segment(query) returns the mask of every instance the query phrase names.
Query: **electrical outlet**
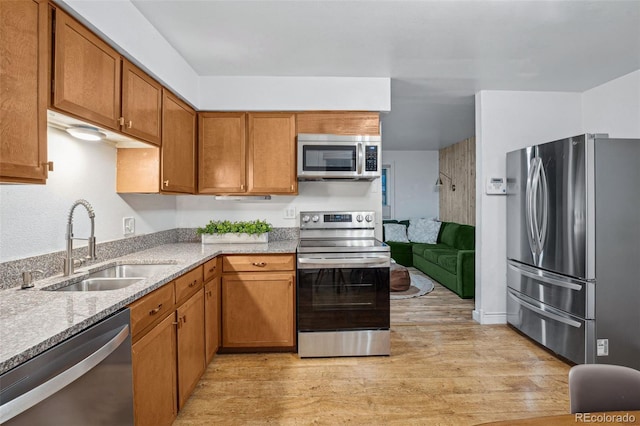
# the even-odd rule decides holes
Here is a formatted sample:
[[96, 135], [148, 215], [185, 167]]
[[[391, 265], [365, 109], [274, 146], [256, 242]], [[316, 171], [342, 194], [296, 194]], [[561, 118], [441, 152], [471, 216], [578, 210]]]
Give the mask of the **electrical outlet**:
[[284, 209], [283, 214], [284, 219], [295, 219], [296, 215], [296, 211], [295, 207], [288, 207]]
[[123, 220], [123, 232], [124, 236], [134, 235], [135, 231], [135, 219], [132, 217], [124, 217]]

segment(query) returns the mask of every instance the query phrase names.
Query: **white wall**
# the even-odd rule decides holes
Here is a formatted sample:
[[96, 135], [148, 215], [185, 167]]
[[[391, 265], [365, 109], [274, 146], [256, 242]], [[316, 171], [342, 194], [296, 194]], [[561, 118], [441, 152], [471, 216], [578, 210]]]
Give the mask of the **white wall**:
[[639, 70], [587, 91], [583, 93], [582, 99], [584, 131], [590, 133], [608, 133], [610, 137], [621, 138], [640, 138], [640, 70]]
[[[380, 178], [370, 182], [299, 182], [299, 196], [273, 196], [271, 200], [265, 201], [232, 201], [216, 200], [210, 196], [177, 196], [177, 227], [202, 227], [210, 220], [244, 220], [265, 219], [276, 227], [299, 227], [300, 211], [369, 210], [376, 212], [377, 220], [376, 232], [379, 239], [381, 235], [381, 205]], [[284, 219], [284, 209], [292, 207], [296, 208], [296, 219]]]
[[580, 93], [489, 91], [481, 91], [476, 96], [476, 165], [477, 171], [476, 192], [476, 293], [474, 319], [482, 324], [499, 323], [506, 323], [506, 201], [504, 196], [488, 195], [484, 194], [484, 183], [488, 176], [506, 176], [506, 153], [521, 148], [582, 133], [582, 97]]
[[[49, 160], [54, 162], [54, 171], [50, 173], [46, 185], [0, 185], [0, 262], [64, 250], [67, 218], [71, 206], [76, 199], [83, 198], [89, 201], [95, 210], [95, 230], [98, 243], [123, 238], [122, 217], [129, 216], [135, 218], [136, 235], [175, 228], [176, 218], [176, 201], [174, 196], [128, 194], [121, 196], [115, 193], [116, 148], [102, 142], [95, 143], [77, 140], [58, 130], [48, 128], [48, 148]], [[74, 234], [78, 237], [89, 236], [89, 220], [85, 209], [80, 205], [74, 211]], [[73, 247], [84, 245], [81, 241], [75, 241]]]
[[392, 214], [394, 219], [405, 219], [425, 217], [439, 217], [439, 193], [435, 185], [438, 176], [439, 164], [439, 151], [382, 151], [382, 161], [384, 165], [391, 165], [391, 188], [389, 188], [393, 201]]

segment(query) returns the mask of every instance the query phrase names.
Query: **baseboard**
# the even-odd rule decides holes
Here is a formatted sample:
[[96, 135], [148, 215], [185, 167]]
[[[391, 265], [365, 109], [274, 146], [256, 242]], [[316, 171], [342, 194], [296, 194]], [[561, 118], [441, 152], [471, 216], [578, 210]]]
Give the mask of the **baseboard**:
[[483, 325], [498, 324], [507, 324], [507, 318], [506, 313], [488, 313], [481, 310], [473, 310], [472, 315], [473, 320]]

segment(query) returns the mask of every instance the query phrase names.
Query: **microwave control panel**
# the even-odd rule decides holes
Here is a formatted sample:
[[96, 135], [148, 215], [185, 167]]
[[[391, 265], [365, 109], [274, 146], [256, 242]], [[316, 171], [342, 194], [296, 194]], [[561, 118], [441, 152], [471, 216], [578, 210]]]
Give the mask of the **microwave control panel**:
[[369, 172], [370, 171], [374, 172], [378, 170], [378, 146], [365, 146], [365, 171]]

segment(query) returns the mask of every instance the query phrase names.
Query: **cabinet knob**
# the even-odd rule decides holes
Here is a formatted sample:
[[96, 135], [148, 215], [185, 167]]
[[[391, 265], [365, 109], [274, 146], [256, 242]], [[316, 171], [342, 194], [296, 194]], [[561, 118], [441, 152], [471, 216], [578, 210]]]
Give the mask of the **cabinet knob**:
[[209, 269], [210, 274], [211, 273], [215, 271], [215, 267], [213, 267]]
[[193, 282], [189, 284], [189, 287], [192, 287], [196, 285], [197, 284], [197, 280], [194, 280]]
[[160, 311], [162, 307], [162, 304], [159, 304], [157, 307], [149, 311], [149, 315], [154, 315]]
[[169, 180], [166, 180], [163, 182], [165, 184], [163, 185], [168, 187], [169, 185]]

